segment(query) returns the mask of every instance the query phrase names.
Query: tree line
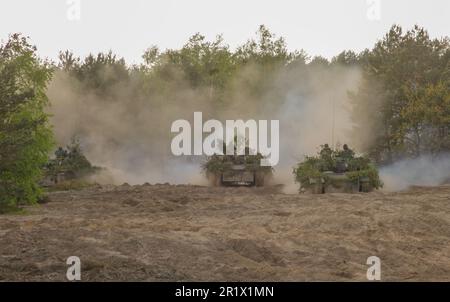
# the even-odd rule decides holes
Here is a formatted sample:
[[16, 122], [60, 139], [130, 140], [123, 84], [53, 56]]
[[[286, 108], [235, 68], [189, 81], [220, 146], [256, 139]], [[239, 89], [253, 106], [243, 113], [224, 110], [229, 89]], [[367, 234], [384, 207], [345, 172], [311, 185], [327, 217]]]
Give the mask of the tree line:
[[[179, 49], [160, 50], [156, 45], [149, 48], [143, 54], [143, 64], [128, 66], [124, 59], [111, 52], [91, 54], [84, 58], [77, 57], [70, 51], [61, 51], [58, 62], [49, 62], [38, 57], [35, 47], [29, 44], [28, 38], [13, 33], [0, 49], [0, 204], [3, 208], [36, 201], [41, 193], [38, 183], [42, 167], [48, 160], [48, 155], [54, 147], [51, 126], [45, 108], [48, 104], [46, 88], [55, 72], [64, 72], [77, 80], [77, 89], [97, 95], [106, 103], [133, 100], [137, 99], [145, 103], [148, 95], [152, 97], [151, 107], [162, 107], [174, 101], [174, 94], [184, 88], [195, 91], [210, 103], [212, 108], [225, 108], [236, 94], [242, 95], [241, 99], [257, 99], [261, 107], [269, 106], [286, 96], [286, 91], [276, 82], [280, 75], [289, 75], [294, 71], [307, 73], [313, 70], [324, 70], [338, 66], [358, 68], [362, 71], [362, 78], [357, 90], [347, 92], [352, 105], [349, 109], [354, 126], [350, 135], [362, 138], [357, 149], [380, 164], [387, 164], [404, 157], [413, 157], [450, 151], [450, 42], [448, 37], [433, 40], [424, 28], [417, 26], [405, 31], [395, 24], [374, 46], [359, 53], [344, 51], [330, 60], [322, 57], [311, 57], [304, 51], [289, 51], [284, 39], [273, 34], [264, 26], [260, 26], [255, 37], [233, 50], [225, 42], [221, 35], [210, 41], [197, 32]], [[126, 100], [116, 98], [114, 92], [122, 87], [128, 86]]]

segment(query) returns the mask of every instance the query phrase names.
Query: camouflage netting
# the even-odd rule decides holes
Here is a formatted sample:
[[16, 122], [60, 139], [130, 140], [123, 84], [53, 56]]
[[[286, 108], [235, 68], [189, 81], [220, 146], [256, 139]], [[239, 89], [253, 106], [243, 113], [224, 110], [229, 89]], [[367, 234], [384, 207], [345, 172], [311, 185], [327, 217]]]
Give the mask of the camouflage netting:
[[[228, 146], [234, 148], [234, 155], [215, 155], [208, 157], [206, 162], [202, 166], [203, 170], [208, 174], [214, 174], [221, 173], [230, 169], [234, 165], [244, 165], [246, 171], [261, 172], [269, 174], [273, 173], [273, 168], [270, 166], [261, 166], [260, 163], [261, 159], [265, 159], [263, 155], [259, 153], [252, 155], [248, 146], [241, 145], [244, 149], [244, 155], [237, 155], [237, 151], [239, 143], [238, 140], [238, 136], [234, 136], [234, 145]], [[227, 147], [225, 143], [222, 143], [222, 148], [223, 154], [226, 154]], [[244, 143], [245, 144], [249, 143], [246, 140]]]
[[297, 166], [293, 171], [296, 182], [300, 183], [302, 189], [313, 185], [319, 181], [324, 183], [325, 185], [329, 184], [334, 180], [329, 177], [330, 173], [336, 173], [345, 175], [348, 180], [356, 184], [361, 180], [367, 180], [371, 187], [375, 189], [381, 188], [383, 184], [379, 177], [378, 171], [374, 164], [367, 157], [361, 156], [355, 156], [355, 153], [345, 145], [343, 150], [333, 150], [326, 145], [323, 145], [317, 156], [306, 156], [305, 160], [297, 165]]
[[55, 180], [56, 183], [59, 175], [63, 174], [65, 180], [72, 179], [77, 179], [92, 175], [101, 170], [101, 168], [92, 165], [85, 156], [82, 152], [80, 145], [78, 141], [74, 140], [72, 143], [65, 148], [60, 147], [56, 150], [54, 159], [50, 159], [44, 168], [45, 173], [45, 177]]
[[207, 161], [202, 165], [203, 170], [208, 173], [218, 173], [223, 172], [230, 169], [234, 165], [245, 165], [245, 170], [257, 172], [260, 171], [266, 173], [272, 173], [272, 167], [268, 166], [261, 166], [260, 162], [264, 157], [259, 153], [255, 155], [215, 155], [208, 157]]

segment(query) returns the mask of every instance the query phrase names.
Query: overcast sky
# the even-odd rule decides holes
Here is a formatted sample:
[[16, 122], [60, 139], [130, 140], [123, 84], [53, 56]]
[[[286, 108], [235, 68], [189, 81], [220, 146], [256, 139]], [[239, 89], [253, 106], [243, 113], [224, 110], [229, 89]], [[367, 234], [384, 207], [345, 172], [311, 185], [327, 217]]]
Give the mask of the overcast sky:
[[321, 55], [329, 58], [346, 49], [358, 51], [371, 46], [395, 23], [408, 28], [416, 24], [426, 27], [432, 37], [450, 36], [450, 0], [270, 0], [72, 0], [0, 0], [0, 39], [5, 40], [11, 32], [20, 32], [29, 36], [38, 49], [41, 56], [55, 59], [60, 50], [70, 49], [78, 55], [84, 56], [90, 52], [106, 51], [110, 49], [131, 63], [141, 62], [141, 56], [144, 50], [152, 45], [158, 45], [161, 49], [181, 47], [193, 33], [200, 32], [211, 40], [218, 34], [223, 34], [225, 41], [233, 48], [252, 37], [260, 24], [265, 24], [272, 32], [285, 37], [290, 49], [304, 49], [311, 55]]

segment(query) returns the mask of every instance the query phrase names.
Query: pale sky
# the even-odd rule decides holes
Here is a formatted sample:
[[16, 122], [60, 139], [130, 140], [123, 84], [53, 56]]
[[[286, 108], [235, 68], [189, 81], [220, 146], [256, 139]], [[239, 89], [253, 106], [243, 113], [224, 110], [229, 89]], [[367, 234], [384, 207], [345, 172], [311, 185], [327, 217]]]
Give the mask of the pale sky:
[[[343, 50], [359, 51], [372, 46], [395, 23], [407, 28], [417, 24], [425, 27], [432, 37], [450, 36], [450, 0], [270, 0], [72, 0], [0, 0], [0, 39], [6, 40], [9, 33], [20, 32], [31, 37], [32, 43], [36, 45], [41, 56], [55, 59], [59, 51], [68, 49], [81, 56], [111, 49], [115, 53], [125, 58], [128, 63], [140, 63], [143, 51], [151, 45], [156, 45], [163, 49], [181, 47], [193, 33], [200, 32], [211, 40], [218, 34], [223, 34], [225, 41], [233, 48], [243, 43], [254, 34], [260, 24], [265, 24], [274, 33], [285, 38], [290, 50], [305, 49], [310, 56], [319, 55], [330, 58]], [[79, 20], [77, 2], [80, 3]]]

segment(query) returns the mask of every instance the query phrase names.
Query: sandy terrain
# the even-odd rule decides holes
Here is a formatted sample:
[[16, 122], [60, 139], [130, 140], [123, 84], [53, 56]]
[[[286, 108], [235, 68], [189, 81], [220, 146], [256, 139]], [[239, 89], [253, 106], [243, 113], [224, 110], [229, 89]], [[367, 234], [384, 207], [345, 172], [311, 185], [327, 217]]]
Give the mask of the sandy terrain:
[[271, 280], [278, 281], [343, 280], [366, 280], [366, 259], [374, 254], [382, 260], [382, 280], [450, 280], [450, 185], [428, 188], [413, 188], [407, 192], [395, 193], [374, 192], [369, 194], [289, 195], [278, 193], [276, 188], [212, 188], [196, 186], [147, 185], [137, 186], [123, 185], [98, 187], [77, 191], [51, 193], [49, 203], [28, 208], [26, 214], [0, 215], [0, 281], [19, 280], [66, 280], [66, 259], [71, 255], [80, 256], [82, 264], [82, 280], [176, 281], [180, 280], [217, 281]]

